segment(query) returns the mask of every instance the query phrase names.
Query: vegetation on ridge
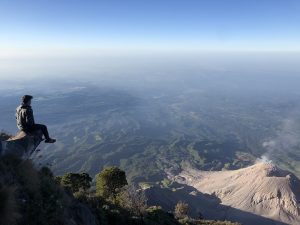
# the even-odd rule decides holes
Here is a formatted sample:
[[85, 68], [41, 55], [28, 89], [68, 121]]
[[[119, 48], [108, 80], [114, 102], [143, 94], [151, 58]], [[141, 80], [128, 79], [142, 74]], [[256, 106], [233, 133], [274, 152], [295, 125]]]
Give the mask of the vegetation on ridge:
[[199, 220], [193, 219], [182, 213], [180, 218], [175, 217], [172, 213], [166, 212], [159, 206], [147, 206], [147, 200], [142, 190], [138, 190], [133, 185], [127, 185], [127, 181], [125, 172], [116, 167], [109, 167], [100, 172], [96, 177], [96, 188], [91, 187], [92, 178], [86, 173], [68, 173], [60, 177], [55, 177], [49, 168], [43, 166], [40, 170], [35, 169], [30, 160], [22, 160], [13, 156], [8, 155], [0, 157], [0, 225], [66, 225], [75, 224], [96, 225], [100, 224], [109, 225], [129, 224], [138, 225], [171, 225], [190, 224], [228, 225], [234, 223]]

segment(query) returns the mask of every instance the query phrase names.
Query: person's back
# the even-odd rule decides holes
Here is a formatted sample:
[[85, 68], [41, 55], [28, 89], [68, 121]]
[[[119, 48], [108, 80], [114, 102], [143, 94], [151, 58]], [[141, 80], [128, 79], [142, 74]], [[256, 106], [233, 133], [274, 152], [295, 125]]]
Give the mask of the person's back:
[[22, 104], [16, 109], [16, 114], [17, 126], [19, 130], [24, 131], [28, 130], [31, 127], [35, 124], [34, 120], [33, 113], [31, 106]]
[[52, 143], [56, 142], [56, 140], [49, 137], [48, 130], [46, 126], [42, 124], [36, 124], [34, 120], [33, 111], [31, 107], [31, 100], [33, 97], [29, 95], [24, 95], [22, 98], [22, 103], [16, 110], [16, 114], [17, 126], [20, 131], [24, 131], [25, 133], [29, 133], [34, 131], [37, 130], [41, 130], [46, 139], [45, 142], [48, 143]]

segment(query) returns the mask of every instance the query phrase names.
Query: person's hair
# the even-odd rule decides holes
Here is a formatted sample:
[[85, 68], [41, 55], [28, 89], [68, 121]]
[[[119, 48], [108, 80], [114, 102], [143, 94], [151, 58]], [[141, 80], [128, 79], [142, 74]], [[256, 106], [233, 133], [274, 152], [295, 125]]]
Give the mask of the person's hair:
[[34, 96], [28, 95], [24, 95], [22, 98], [22, 103], [27, 104], [33, 97]]

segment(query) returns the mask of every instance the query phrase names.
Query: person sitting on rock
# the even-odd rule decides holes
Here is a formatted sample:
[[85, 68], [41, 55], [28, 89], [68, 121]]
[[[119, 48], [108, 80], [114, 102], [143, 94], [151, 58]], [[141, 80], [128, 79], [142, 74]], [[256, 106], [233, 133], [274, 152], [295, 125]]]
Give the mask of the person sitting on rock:
[[17, 126], [20, 131], [24, 131], [26, 133], [35, 132], [33, 131], [41, 130], [45, 138], [45, 143], [54, 143], [57, 141], [56, 140], [49, 137], [49, 135], [48, 130], [46, 126], [42, 124], [36, 124], [34, 120], [33, 111], [31, 105], [31, 101], [33, 97], [29, 95], [24, 95], [22, 98], [22, 103], [16, 110], [16, 114]]

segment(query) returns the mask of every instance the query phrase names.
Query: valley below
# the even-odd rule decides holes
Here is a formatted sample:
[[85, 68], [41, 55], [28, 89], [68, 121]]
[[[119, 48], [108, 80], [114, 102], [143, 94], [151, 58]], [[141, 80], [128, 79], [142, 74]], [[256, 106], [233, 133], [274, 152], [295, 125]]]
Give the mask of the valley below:
[[[37, 167], [48, 166], [57, 176], [69, 172], [86, 172], [93, 176], [107, 166], [117, 166], [126, 172], [128, 180], [145, 189], [151, 204], [160, 204], [168, 211], [179, 201], [189, 202], [193, 216], [203, 214], [205, 218], [237, 221], [247, 225], [259, 220], [262, 224], [293, 224], [299, 220], [297, 204], [293, 209], [287, 208], [287, 200], [282, 200], [288, 187], [281, 186], [288, 183], [286, 175], [273, 178], [266, 175], [256, 182], [252, 191], [270, 181], [270, 186], [266, 187], [271, 193], [258, 195], [253, 194], [253, 199], [248, 199], [243, 188], [250, 188], [251, 178], [238, 178], [240, 173], [245, 174], [253, 166], [258, 168], [257, 160], [261, 158], [293, 173], [293, 179], [297, 180], [300, 174], [299, 160], [300, 156], [300, 117], [298, 113], [300, 96], [290, 86], [284, 95], [272, 89], [259, 89], [254, 92], [242, 81], [235, 85], [231, 82], [237, 78], [229, 76], [225, 84], [216, 76], [200, 76], [201, 82], [196, 84], [187, 78], [183, 84], [170, 84], [153, 80], [153, 85], [135, 85], [136, 89], [122, 86], [112, 87], [103, 84], [99, 85], [83, 82], [57, 84], [51, 91], [43, 91], [41, 87], [28, 87], [9, 95], [2, 89], [0, 98], [1, 128], [5, 131], [12, 134], [16, 133], [14, 114], [14, 110], [18, 104], [20, 93], [29, 92], [36, 96], [33, 105], [36, 122], [47, 124], [51, 135], [57, 139], [57, 143], [53, 145], [42, 144], [31, 157]], [[296, 197], [288, 194], [288, 201], [298, 201], [298, 194], [293, 191]], [[270, 169], [266, 167], [259, 170], [259, 174]], [[278, 203], [277, 209], [272, 209], [274, 201]], [[277, 197], [279, 191], [282, 198]], [[238, 189], [244, 192], [239, 194]]]

